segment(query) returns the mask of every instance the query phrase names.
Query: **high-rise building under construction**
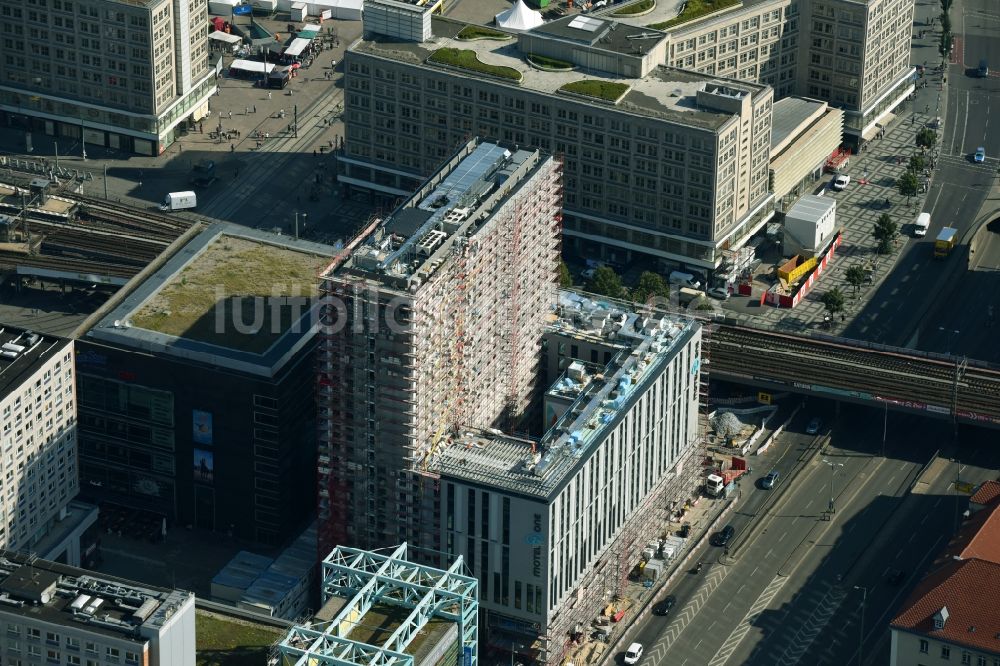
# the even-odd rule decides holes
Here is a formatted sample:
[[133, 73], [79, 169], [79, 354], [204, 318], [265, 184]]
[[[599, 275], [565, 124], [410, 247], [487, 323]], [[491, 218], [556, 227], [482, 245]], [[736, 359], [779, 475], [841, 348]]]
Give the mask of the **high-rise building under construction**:
[[438, 548], [437, 481], [425, 472], [464, 426], [513, 431], [536, 397], [543, 327], [555, 304], [555, 280], [558, 259], [561, 185], [559, 160], [539, 152], [472, 140], [387, 218], [375, 221], [324, 271], [319, 380], [319, 508], [321, 553], [341, 543], [366, 548], [409, 542]]

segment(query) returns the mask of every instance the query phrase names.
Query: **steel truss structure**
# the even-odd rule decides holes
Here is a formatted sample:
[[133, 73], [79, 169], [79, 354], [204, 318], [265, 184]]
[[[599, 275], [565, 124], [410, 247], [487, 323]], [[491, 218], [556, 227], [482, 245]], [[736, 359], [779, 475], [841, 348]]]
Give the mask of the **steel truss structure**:
[[[359, 664], [371, 666], [414, 666], [413, 656], [403, 652], [432, 618], [443, 618], [457, 623], [463, 653], [462, 666], [478, 666], [478, 580], [460, 573], [464, 565], [460, 555], [447, 571], [407, 561], [407, 546], [405, 542], [388, 555], [352, 548], [337, 546], [322, 562], [322, 589], [323, 603], [335, 596], [350, 599], [323, 629], [312, 626], [294, 626], [277, 647], [284, 663], [299, 666], [353, 666]], [[389, 605], [412, 610], [393, 634], [380, 645], [371, 645], [346, 638], [355, 626], [363, 625], [365, 614], [376, 604]]]

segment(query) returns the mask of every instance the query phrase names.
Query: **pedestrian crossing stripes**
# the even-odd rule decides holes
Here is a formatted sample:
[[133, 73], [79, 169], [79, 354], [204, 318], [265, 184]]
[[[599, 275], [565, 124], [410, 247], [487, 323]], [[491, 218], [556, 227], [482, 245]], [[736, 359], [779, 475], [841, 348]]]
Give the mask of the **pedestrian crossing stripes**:
[[712, 594], [726, 578], [729, 572], [729, 567], [716, 567], [705, 577], [705, 582], [690, 601], [678, 612], [677, 617], [670, 625], [647, 655], [644, 664], [650, 666], [658, 666], [664, 659], [671, 646], [699, 613]]

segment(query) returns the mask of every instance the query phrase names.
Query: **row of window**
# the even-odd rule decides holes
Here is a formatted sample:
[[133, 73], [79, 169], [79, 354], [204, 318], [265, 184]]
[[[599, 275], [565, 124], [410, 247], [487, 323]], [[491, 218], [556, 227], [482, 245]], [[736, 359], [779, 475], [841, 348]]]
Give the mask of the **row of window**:
[[[988, 664], [987, 657], [983, 655], [974, 655], [970, 652], [962, 649], [960, 657], [960, 663], [964, 666], [996, 666], [1000, 666], [1000, 657], [992, 657], [992, 664]], [[943, 642], [939, 647], [939, 655], [941, 660], [951, 660], [952, 652], [952, 646]], [[922, 654], [930, 654], [931, 643], [926, 639], [920, 639], [919, 646], [919, 652]]]

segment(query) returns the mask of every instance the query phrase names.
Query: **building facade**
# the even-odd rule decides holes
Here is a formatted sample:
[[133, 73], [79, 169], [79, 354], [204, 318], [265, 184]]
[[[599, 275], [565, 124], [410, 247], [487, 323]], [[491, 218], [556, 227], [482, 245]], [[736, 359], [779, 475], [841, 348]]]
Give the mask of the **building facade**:
[[0, 588], [6, 602], [0, 608], [0, 621], [6, 629], [0, 635], [0, 648], [5, 665], [24, 666], [41, 663], [95, 666], [99, 664], [123, 664], [127, 666], [195, 666], [195, 598], [192, 592], [154, 588], [119, 579], [95, 575], [91, 572], [6, 551], [0, 564]]
[[442, 452], [432, 469], [440, 474], [440, 523], [444, 550], [449, 558], [461, 555], [480, 582], [486, 641], [505, 650], [519, 644], [521, 654], [547, 664], [562, 663], [563, 650], [580, 626], [589, 627], [624, 584], [647, 544], [662, 534], [667, 506], [680, 495], [670, 485], [698, 438], [697, 422], [701, 327], [695, 321], [663, 316], [647, 317], [563, 292], [555, 321], [545, 332], [545, 374], [558, 377], [545, 395], [546, 433], [540, 440], [518, 439], [486, 432], [464, 430], [459, 445]]
[[324, 329], [320, 351], [319, 517], [321, 550], [344, 542], [372, 547], [407, 541], [431, 547], [438, 541], [433, 516], [434, 488], [424, 473], [438, 452], [450, 446], [457, 429], [467, 426], [515, 428], [535, 395], [542, 328], [548, 305], [553, 303], [558, 256], [559, 162], [537, 151], [509, 150], [495, 143], [470, 141], [408, 200], [368, 232], [342, 261], [338, 260], [324, 273]]
[[[771, 216], [768, 170], [772, 88], [663, 67], [665, 35], [603, 19], [559, 19], [518, 37], [515, 51], [507, 40], [461, 40], [462, 23], [428, 15], [434, 41], [407, 41], [408, 36], [374, 35], [352, 46], [346, 54], [345, 152], [341, 159], [343, 184], [395, 196], [405, 195], [456, 146], [471, 136], [498, 137], [513, 144], [533, 146], [561, 155], [564, 161], [564, 244], [579, 254], [624, 262], [638, 255], [705, 274], [721, 264], [723, 250], [741, 245]], [[503, 74], [489, 76], [436, 61], [451, 49], [471, 50], [480, 61], [495, 64]], [[529, 54], [545, 57], [585, 71], [539, 69], [529, 62]]]
[[72, 141], [146, 155], [159, 155], [176, 139], [184, 124], [205, 117], [217, 83], [208, 62], [207, 0], [0, 0], [0, 123], [26, 130], [26, 151], [31, 152], [31, 132], [62, 138], [64, 147]]
[[[0, 548], [38, 552], [39, 544], [51, 542], [50, 535], [59, 529], [59, 523], [66, 518], [67, 507], [79, 491], [77, 448], [77, 409], [73, 342], [6, 326], [0, 326], [0, 443], [5, 454], [0, 464], [0, 516]], [[65, 543], [49, 544], [45, 553], [57, 556], [71, 550], [70, 559], [79, 559], [79, 532], [75, 547]]]
[[[191, 525], [277, 546], [298, 534], [308, 524], [315, 505], [315, 405], [314, 396], [316, 325], [309, 304], [315, 293], [318, 273], [334, 251], [329, 247], [220, 223], [199, 234], [133, 290], [119, 295], [91, 320], [77, 344], [79, 374], [81, 473], [87, 498], [148, 510], [165, 516], [171, 524]], [[228, 281], [233, 292], [218, 291]]]

